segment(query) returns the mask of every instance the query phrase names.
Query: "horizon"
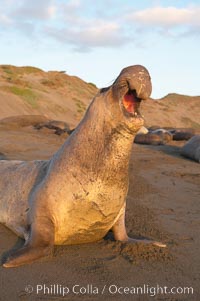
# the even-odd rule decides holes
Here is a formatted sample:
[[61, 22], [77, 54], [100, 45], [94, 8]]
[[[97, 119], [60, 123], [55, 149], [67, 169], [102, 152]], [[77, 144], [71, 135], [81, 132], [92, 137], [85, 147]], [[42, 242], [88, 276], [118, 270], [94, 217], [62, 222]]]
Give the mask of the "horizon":
[[44, 0], [42, 3], [38, 0], [31, 2], [23, 0], [18, 3], [13, 0], [2, 0], [2, 7], [0, 15], [0, 22], [1, 52], [0, 65], [31, 66], [47, 71], [60, 71], [65, 70], [67, 74], [77, 76], [87, 82], [92, 82], [99, 88], [110, 85], [124, 67], [137, 64], [143, 65], [149, 70], [152, 80], [153, 87], [152, 98], [158, 99], [172, 93], [191, 96], [199, 96], [199, 72], [200, 68], [199, 51], [200, 41], [199, 37], [200, 31], [200, 5], [199, 1], [179, 1], [145, 0], [140, 3], [133, 3], [132, 1], [106, 0], [92, 2], [91, 0]]
[[[0, 67], [5, 66], [7, 66], [19, 68], [24, 68], [29, 67], [38, 69], [43, 72], [56, 72], [65, 74], [69, 76], [74, 76], [79, 77], [83, 82], [85, 80], [76, 75], [75, 74], [71, 75], [66, 72], [67, 71], [61, 70], [50, 70], [46, 71], [38, 67], [32, 66], [19, 66], [7, 64], [0, 64]], [[152, 97], [152, 95], [148, 98], [150, 99], [157, 100], [161, 100], [167, 97], [169, 97], [175, 95], [186, 97], [200, 97], [200, 95], [189, 95], [173, 92], [168, 92], [168, 93], [158, 98], [156, 98]], [[97, 89], [106, 88], [104, 87], [99, 87], [93, 82], [89, 82], [85, 81], [87, 84], [91, 84], [95, 85]]]

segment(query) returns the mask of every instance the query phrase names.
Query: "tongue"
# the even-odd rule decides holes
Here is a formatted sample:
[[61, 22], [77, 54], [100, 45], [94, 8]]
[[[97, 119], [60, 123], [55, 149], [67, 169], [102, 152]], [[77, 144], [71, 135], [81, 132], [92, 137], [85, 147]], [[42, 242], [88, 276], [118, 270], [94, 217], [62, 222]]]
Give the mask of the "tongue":
[[133, 113], [135, 112], [136, 104], [135, 98], [133, 94], [126, 94], [124, 97], [123, 102], [124, 106], [129, 113]]

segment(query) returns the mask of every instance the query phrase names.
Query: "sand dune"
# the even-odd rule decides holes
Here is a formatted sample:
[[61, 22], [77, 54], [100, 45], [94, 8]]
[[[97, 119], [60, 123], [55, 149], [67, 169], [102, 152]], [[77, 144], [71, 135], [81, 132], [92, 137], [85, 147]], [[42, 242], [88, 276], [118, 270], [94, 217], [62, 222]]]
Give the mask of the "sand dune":
[[[18, 115], [43, 115], [50, 119], [67, 121], [72, 127], [76, 126], [82, 117], [88, 105], [98, 90], [96, 86], [92, 83], [87, 83], [75, 76], [71, 76], [62, 72], [53, 71], [49, 72], [45, 72], [37, 68], [31, 67], [18, 67], [7, 65], [0, 65], [0, 119], [11, 116]], [[200, 96], [193, 97], [171, 93], [161, 99], [156, 100], [152, 99], [143, 103], [141, 109], [142, 114], [144, 114], [147, 126], [157, 125], [162, 126], [185, 127], [192, 127], [198, 129], [200, 128]]]

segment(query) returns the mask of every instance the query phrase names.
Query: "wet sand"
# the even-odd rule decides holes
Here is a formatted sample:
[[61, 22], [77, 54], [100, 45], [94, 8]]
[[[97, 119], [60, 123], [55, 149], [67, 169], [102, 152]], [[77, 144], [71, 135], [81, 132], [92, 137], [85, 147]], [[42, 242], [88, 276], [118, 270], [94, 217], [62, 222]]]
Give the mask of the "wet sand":
[[[55, 247], [53, 257], [44, 259], [32, 264], [12, 269], [6, 269], [0, 266], [0, 300], [18, 300], [22, 301], [29, 300], [131, 300], [141, 301], [158, 300], [174, 301], [179, 300], [196, 301], [200, 300], [199, 288], [200, 278], [200, 263], [199, 256], [200, 244], [199, 229], [200, 223], [199, 219], [200, 205], [200, 164], [179, 156], [179, 149], [185, 142], [172, 142], [165, 146], [147, 146], [134, 144], [130, 165], [130, 187], [127, 200], [126, 222], [129, 235], [133, 237], [146, 237], [167, 243], [167, 249], [162, 249], [150, 246], [138, 245], [130, 245], [126, 243], [114, 242], [110, 232], [105, 239], [96, 243], [83, 245]], [[0, 129], [0, 159], [15, 159], [19, 160], [48, 159], [64, 141], [66, 137], [54, 135], [52, 131], [39, 132], [30, 128], [8, 130]], [[195, 294], [161, 294], [161, 288], [158, 289], [160, 293], [151, 298], [152, 293], [135, 295], [130, 292], [132, 287], [145, 286], [146, 291], [152, 287], [193, 287]], [[22, 245], [23, 241], [5, 227], [0, 224], [0, 239], [1, 259], [9, 249]], [[70, 291], [66, 296], [62, 297], [62, 287], [68, 287]], [[47, 287], [45, 295], [43, 289], [45, 284], [49, 289], [49, 295]], [[116, 287], [120, 288], [118, 293], [114, 293]], [[76, 292], [71, 292], [73, 287]], [[80, 287], [86, 287], [80, 291]], [[37, 285], [39, 290], [37, 295]], [[124, 292], [122, 288], [127, 288]]]

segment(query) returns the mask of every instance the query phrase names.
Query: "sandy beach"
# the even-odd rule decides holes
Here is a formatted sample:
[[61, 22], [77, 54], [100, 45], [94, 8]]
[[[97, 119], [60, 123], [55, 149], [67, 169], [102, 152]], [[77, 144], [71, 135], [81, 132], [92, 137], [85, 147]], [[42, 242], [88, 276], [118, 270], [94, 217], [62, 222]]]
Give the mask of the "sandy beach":
[[[91, 244], [55, 247], [53, 257], [43, 259], [35, 263], [12, 269], [0, 268], [1, 279], [0, 286], [1, 293], [0, 300], [21, 300], [134, 300], [138, 301], [161, 300], [173, 301], [180, 300], [195, 301], [199, 300], [199, 278], [200, 263], [199, 259], [200, 239], [199, 235], [200, 187], [200, 179], [199, 164], [184, 158], [180, 155], [180, 147], [186, 142], [182, 141], [178, 142], [173, 141], [166, 146], [157, 146], [133, 145], [130, 167], [130, 186], [127, 198], [126, 223], [129, 235], [133, 237], [146, 237], [166, 243], [168, 248], [164, 249], [140, 244], [131, 245], [114, 241], [111, 232], [101, 241]], [[0, 129], [1, 149], [0, 159], [19, 160], [49, 159], [65, 140], [67, 135], [58, 136], [50, 132], [37, 131], [29, 126], [22, 129]], [[22, 240], [2, 225], [0, 225], [0, 244], [2, 261], [7, 251], [23, 244]], [[140, 287], [137, 294], [136, 287]]]

